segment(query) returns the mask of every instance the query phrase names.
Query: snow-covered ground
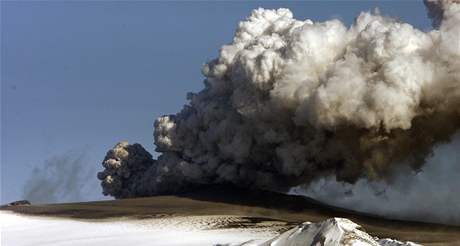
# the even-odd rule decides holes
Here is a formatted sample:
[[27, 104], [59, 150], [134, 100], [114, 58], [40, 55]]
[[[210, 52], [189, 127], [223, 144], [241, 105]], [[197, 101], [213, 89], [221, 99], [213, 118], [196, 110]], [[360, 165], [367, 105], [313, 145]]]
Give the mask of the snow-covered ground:
[[48, 246], [103, 245], [117, 246], [134, 245], [138, 246], [145, 245], [165, 246], [180, 245], [205, 245], [226, 244], [237, 245], [252, 240], [263, 242], [277, 235], [277, 232], [264, 229], [249, 229], [245, 228], [231, 229], [209, 229], [214, 225], [221, 224], [237, 218], [230, 216], [208, 216], [172, 217], [156, 219], [145, 219], [139, 220], [129, 219], [105, 220], [94, 222], [46, 217], [26, 216], [0, 210], [1, 240], [1, 246], [35, 246], [44, 245]]
[[145, 245], [166, 246], [185, 245], [189, 246], [200, 245], [281, 246], [311, 245], [336, 246], [346, 245], [351, 246], [418, 246], [413, 243], [404, 243], [389, 239], [379, 239], [368, 234], [362, 230], [360, 226], [347, 219], [333, 218], [317, 223], [306, 222], [280, 234], [276, 230], [280, 228], [275, 222], [271, 222], [267, 225], [261, 225], [254, 227], [242, 227], [234, 228], [228, 226], [242, 221], [242, 218], [235, 216], [184, 216], [180, 217], [170, 216], [147, 219], [133, 219], [125, 218], [106, 220], [90, 221], [21, 215], [10, 212], [0, 211], [1, 235], [1, 246], [24, 246], [28, 245], [41, 246], [109, 245], [113, 246], [122, 245]]
[[261, 246], [299, 246], [303, 245], [310, 246], [315, 246], [319, 245], [324, 246], [407, 246], [422, 246], [411, 242], [402, 242], [390, 239], [381, 239], [373, 237], [362, 230], [361, 226], [347, 219], [341, 218], [332, 218], [321, 222], [315, 223], [306, 222], [289, 230], [274, 238], [260, 245]]

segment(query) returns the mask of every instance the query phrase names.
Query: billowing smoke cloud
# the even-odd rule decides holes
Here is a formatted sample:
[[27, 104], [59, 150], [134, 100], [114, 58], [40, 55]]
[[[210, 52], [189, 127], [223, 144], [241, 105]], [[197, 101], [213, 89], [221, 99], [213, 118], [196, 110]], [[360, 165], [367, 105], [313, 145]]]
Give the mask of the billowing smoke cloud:
[[[102, 180], [101, 187], [102, 185], [104, 195], [111, 195], [117, 197], [137, 197], [150, 195], [146, 191], [144, 187], [150, 183], [149, 179], [155, 179], [156, 177], [148, 175], [149, 168], [154, 168], [155, 162], [150, 154], [139, 144], [130, 145], [125, 141], [119, 143], [112, 149], [108, 152], [103, 162], [104, 171], [98, 173], [97, 178]], [[144, 182], [148, 182], [145, 185]]]
[[455, 3], [459, 4], [460, 2], [459, 0], [424, 0], [424, 2], [426, 6], [428, 11], [428, 15], [432, 20], [433, 27], [438, 28], [441, 24], [444, 18], [449, 19], [449, 16], [455, 12], [456, 10], [451, 11], [452, 7], [451, 6]]
[[84, 166], [85, 153], [73, 152], [69, 152], [64, 154], [52, 157], [52, 158], [45, 160], [44, 164], [36, 167], [32, 170], [31, 174], [24, 187], [23, 192], [23, 198], [35, 203], [48, 203], [59, 202], [80, 201], [84, 196], [85, 189], [91, 176], [93, 176], [94, 170], [89, 167], [82, 168]]
[[319, 178], [310, 184], [293, 188], [290, 193], [305, 195], [333, 205], [343, 207], [357, 211], [365, 212], [382, 216], [389, 216], [393, 218], [416, 220], [423, 218], [424, 221], [453, 224], [460, 225], [460, 197], [457, 192], [460, 185], [460, 135], [457, 135], [452, 143], [439, 146], [435, 149], [434, 154], [419, 171], [407, 170], [398, 170], [393, 178], [386, 182], [361, 179], [354, 184], [339, 182], [332, 176]]
[[154, 137], [157, 151], [162, 153], [157, 160], [152, 160], [143, 148], [122, 143], [109, 152], [104, 162], [105, 171], [99, 174], [105, 193], [119, 198], [123, 197], [169, 193], [195, 185], [225, 183], [286, 192], [294, 186], [309, 184], [319, 177], [333, 176], [340, 182], [387, 182], [393, 178], [396, 170], [420, 170], [437, 145], [449, 142], [460, 126], [460, 4], [455, 1], [426, 2], [439, 28], [429, 32], [423, 32], [406, 23], [374, 13], [362, 12], [349, 29], [339, 20], [320, 22], [296, 20], [288, 9], [271, 10], [257, 9], [247, 19], [239, 24], [232, 43], [223, 46], [218, 58], [207, 63], [203, 69], [205, 87], [201, 92], [188, 94], [189, 103], [177, 114], [160, 117], [155, 123]]

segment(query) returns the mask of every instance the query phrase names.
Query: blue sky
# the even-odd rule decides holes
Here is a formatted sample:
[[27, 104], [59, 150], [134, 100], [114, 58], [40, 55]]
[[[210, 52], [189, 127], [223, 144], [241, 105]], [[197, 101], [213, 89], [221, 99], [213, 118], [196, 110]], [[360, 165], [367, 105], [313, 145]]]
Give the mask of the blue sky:
[[[349, 26], [359, 12], [378, 7], [383, 14], [397, 17], [423, 30], [431, 29], [422, 1], [359, 1], [259, 2], [164, 2], [144, 1], [140, 2], [96, 1], [31, 1], [25, 2], [1, 1], [1, 203], [21, 199], [23, 187], [34, 167], [40, 167], [48, 160], [61, 155], [83, 154], [86, 158], [81, 168], [98, 170], [106, 151], [121, 140], [140, 143], [153, 153], [153, 121], [158, 116], [177, 112], [185, 102], [186, 92], [200, 90], [202, 86], [201, 66], [207, 61], [217, 56], [221, 45], [230, 42], [238, 22], [248, 16], [251, 10], [258, 7], [271, 8], [285, 7], [291, 9], [297, 19], [309, 19], [320, 21], [338, 17]], [[89, 189], [82, 200], [101, 199], [100, 188], [95, 176], [88, 178]]]

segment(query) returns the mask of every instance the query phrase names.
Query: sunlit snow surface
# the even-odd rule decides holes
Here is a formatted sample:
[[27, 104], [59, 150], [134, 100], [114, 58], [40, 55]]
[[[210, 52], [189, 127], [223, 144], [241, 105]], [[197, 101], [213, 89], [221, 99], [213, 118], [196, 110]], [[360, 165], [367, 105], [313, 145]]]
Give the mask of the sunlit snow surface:
[[362, 230], [361, 226], [347, 219], [341, 218], [332, 218], [321, 222], [315, 223], [306, 222], [293, 228], [270, 240], [260, 245], [261, 246], [422, 246], [411, 242], [402, 242], [390, 239], [381, 239], [373, 237]]
[[317, 223], [306, 222], [280, 234], [275, 231], [276, 225], [266, 227], [246, 228], [230, 228], [223, 226], [232, 222], [238, 222], [241, 218], [234, 216], [184, 216], [180, 217], [168, 216], [162, 218], [146, 219], [130, 219], [126, 218], [107, 220], [89, 221], [55, 218], [19, 215], [9, 212], [0, 211], [1, 235], [1, 246], [52, 245], [66, 246], [83, 245], [149, 245], [164, 246], [186, 245], [191, 246], [196, 245], [275, 246], [317, 245], [332, 246], [419, 246], [409, 242], [405, 243], [389, 239], [380, 239], [373, 237], [361, 230], [360, 226], [347, 219], [339, 218], [333, 218]]
[[206, 229], [209, 225], [233, 218], [229, 216], [193, 216], [187, 217], [133, 220], [133, 219], [102, 220], [95, 222], [77, 220], [30, 216], [24, 216], [8, 212], [0, 211], [1, 241], [1, 246], [50, 245], [68, 246], [81, 245], [105, 245], [117, 246], [134, 245], [138, 246], [145, 245], [165, 246], [184, 245], [214, 245], [218, 243], [223, 244], [237, 245], [254, 239], [254, 243], [265, 241], [277, 235], [274, 231], [252, 229]]

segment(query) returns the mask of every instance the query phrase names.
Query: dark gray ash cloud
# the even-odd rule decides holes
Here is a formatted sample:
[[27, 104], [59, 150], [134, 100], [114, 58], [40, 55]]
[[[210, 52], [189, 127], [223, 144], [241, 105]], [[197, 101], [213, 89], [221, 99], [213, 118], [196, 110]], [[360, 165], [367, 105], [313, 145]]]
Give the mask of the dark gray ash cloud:
[[[188, 93], [189, 102], [179, 113], [158, 118], [155, 123], [154, 135], [156, 150], [161, 153], [157, 160], [152, 159], [149, 153], [140, 146], [121, 143], [109, 152], [103, 162], [104, 170], [98, 174], [105, 194], [119, 198], [172, 193], [195, 186], [211, 184], [228, 184], [287, 192], [293, 187], [308, 186], [322, 177], [333, 177], [338, 182], [354, 184], [363, 180], [367, 182], [388, 183], [400, 174], [394, 170], [421, 171], [437, 145], [449, 143], [460, 127], [460, 3], [448, 1], [426, 1], [431, 16], [443, 20], [435, 22], [437, 29], [424, 32], [396, 19], [369, 12], [362, 12], [351, 27], [347, 27], [337, 19], [321, 22], [295, 19], [288, 9], [268, 10], [256, 8], [246, 20], [239, 23], [232, 42], [222, 47], [219, 57], [206, 64], [203, 68], [205, 89], [197, 93]], [[443, 14], [432, 14], [440, 9]]]

